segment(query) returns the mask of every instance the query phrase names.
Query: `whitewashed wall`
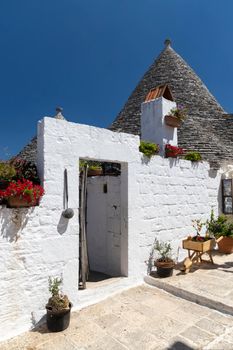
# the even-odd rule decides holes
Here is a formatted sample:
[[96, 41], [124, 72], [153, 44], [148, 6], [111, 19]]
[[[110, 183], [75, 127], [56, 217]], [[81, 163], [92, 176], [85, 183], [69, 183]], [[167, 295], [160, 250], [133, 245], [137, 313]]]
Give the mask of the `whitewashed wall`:
[[[101, 272], [111, 276], [121, 276], [121, 260], [120, 256], [121, 252], [121, 206], [120, 183], [120, 176], [102, 176], [98, 177], [89, 177], [87, 183], [87, 231], [88, 253], [90, 268], [93, 271]], [[103, 189], [105, 184], [108, 188], [106, 194]]]
[[[0, 322], [2, 326], [0, 330], [0, 339], [10, 337], [30, 328], [44, 313], [44, 307], [48, 298], [48, 276], [64, 275], [64, 290], [69, 296], [76, 308], [79, 304], [82, 294], [78, 289], [79, 227], [78, 216], [79, 158], [84, 158], [120, 162], [122, 167], [120, 192], [121, 200], [121, 242], [120, 263], [123, 276], [142, 278], [147, 269], [145, 262], [148, 258], [155, 237], [167, 241], [171, 241], [175, 251], [183, 237], [192, 232], [191, 220], [197, 218], [205, 219], [209, 216], [212, 204], [217, 211], [217, 202], [219, 183], [219, 175], [209, 178], [209, 167], [207, 163], [193, 164], [189, 161], [169, 159], [156, 156], [149, 161], [138, 151], [139, 137], [122, 133], [115, 133], [108, 130], [45, 117], [39, 124], [38, 133], [38, 142], [39, 154], [38, 161], [40, 174], [44, 181], [45, 195], [39, 207], [32, 209], [22, 209], [18, 210], [20, 218], [16, 218], [17, 211], [0, 207], [0, 267], [0, 295], [1, 299]], [[74, 209], [75, 215], [70, 221], [61, 216], [63, 208], [63, 179], [65, 167], [68, 171], [69, 206]], [[95, 300], [96, 291], [89, 295], [87, 303]], [[20, 219], [24, 223], [19, 227]], [[109, 289], [115, 292], [115, 288]]]

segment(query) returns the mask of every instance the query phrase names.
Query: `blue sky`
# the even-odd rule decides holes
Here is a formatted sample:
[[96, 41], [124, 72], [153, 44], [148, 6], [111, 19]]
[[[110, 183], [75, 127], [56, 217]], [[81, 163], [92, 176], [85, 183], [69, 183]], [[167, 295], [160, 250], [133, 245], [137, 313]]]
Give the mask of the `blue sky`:
[[0, 0], [0, 7], [0, 123], [0, 158], [6, 158], [15, 154], [36, 134], [36, 122], [44, 116], [53, 116], [56, 106], [63, 106], [65, 118], [71, 121], [104, 127], [111, 123], [146, 70], [163, 48], [164, 38], [171, 38], [173, 47], [189, 64], [194, 69], [227, 112], [233, 112], [232, 84], [233, 80], [233, 29], [232, 22], [233, 0], [97, 0]]

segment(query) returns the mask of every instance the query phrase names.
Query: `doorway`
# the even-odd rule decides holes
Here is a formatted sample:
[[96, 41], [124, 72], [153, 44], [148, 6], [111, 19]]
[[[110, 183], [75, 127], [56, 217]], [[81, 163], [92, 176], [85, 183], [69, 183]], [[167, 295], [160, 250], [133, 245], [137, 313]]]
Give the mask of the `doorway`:
[[[82, 164], [87, 164], [86, 174], [80, 169], [80, 190], [82, 194], [80, 197], [80, 244], [80, 281], [79, 285], [81, 289], [96, 287], [110, 282], [114, 279], [118, 277], [127, 275], [127, 248], [128, 244], [127, 235], [127, 193], [122, 181], [127, 173], [123, 170], [128, 168], [119, 163], [100, 162], [87, 160], [82, 160]], [[100, 164], [103, 172], [94, 174], [93, 171], [89, 172], [88, 169], [93, 169], [92, 164]]]

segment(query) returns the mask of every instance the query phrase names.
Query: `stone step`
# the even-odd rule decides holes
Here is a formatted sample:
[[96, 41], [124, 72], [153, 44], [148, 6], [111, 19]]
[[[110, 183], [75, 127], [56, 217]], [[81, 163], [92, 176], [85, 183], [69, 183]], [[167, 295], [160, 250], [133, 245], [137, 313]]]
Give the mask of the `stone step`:
[[201, 266], [194, 266], [190, 273], [186, 274], [181, 273], [178, 269], [174, 271], [173, 277], [163, 278], [158, 278], [154, 271], [152, 276], [150, 275], [144, 277], [144, 281], [148, 284], [164, 290], [169, 293], [176, 296], [206, 307], [219, 311], [219, 312], [233, 316], [233, 254], [221, 256], [216, 254], [214, 258], [215, 265], [202, 263]]

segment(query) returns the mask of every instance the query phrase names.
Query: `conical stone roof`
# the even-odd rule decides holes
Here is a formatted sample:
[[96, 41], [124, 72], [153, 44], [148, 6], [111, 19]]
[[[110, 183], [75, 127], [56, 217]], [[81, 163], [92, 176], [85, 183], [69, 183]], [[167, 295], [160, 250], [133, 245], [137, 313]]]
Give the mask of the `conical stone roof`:
[[168, 42], [165, 48], [148, 70], [130, 96], [124, 107], [110, 127], [112, 131], [121, 131], [134, 134], [140, 134], [141, 103], [143, 103], [149, 91], [159, 85], [168, 84], [177, 103], [185, 106], [188, 110], [188, 116], [182, 126], [178, 131], [178, 138], [180, 146], [190, 150], [197, 150], [201, 152], [204, 159], [209, 160], [214, 165], [219, 164], [221, 160], [232, 159], [233, 149], [232, 137], [226, 137], [225, 129], [226, 125], [226, 118], [222, 117], [226, 113], [214, 97], [188, 64], [173, 49]]

